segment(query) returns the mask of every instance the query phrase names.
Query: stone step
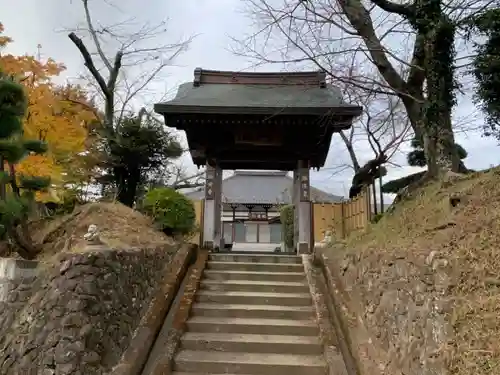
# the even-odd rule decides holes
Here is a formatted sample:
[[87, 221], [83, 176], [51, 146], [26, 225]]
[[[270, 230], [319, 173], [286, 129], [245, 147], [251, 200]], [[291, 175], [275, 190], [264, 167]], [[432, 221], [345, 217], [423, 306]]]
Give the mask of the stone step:
[[297, 306], [310, 306], [312, 303], [312, 299], [309, 293], [270, 293], [258, 292], [214, 291], [200, 290], [195, 297], [197, 302], [204, 302], [228, 304], [239, 304], [274, 305]]
[[293, 355], [277, 354], [249, 353], [224, 352], [212, 351], [207, 352], [203, 351], [198, 351], [182, 350], [175, 356], [173, 369], [180, 372], [217, 373], [251, 374], [266, 375], [326, 375], [327, 369], [324, 359], [320, 356]]
[[314, 310], [312, 306], [285, 306], [263, 305], [226, 304], [212, 303], [195, 303], [192, 307], [191, 312], [192, 316], [221, 317], [253, 318], [282, 319], [294, 319], [305, 320], [314, 318]]
[[323, 351], [323, 347], [317, 337], [309, 336], [266, 335], [244, 334], [218, 333], [202, 333], [186, 332], [181, 339], [181, 348], [187, 350], [235, 352], [262, 353], [290, 354], [309, 355], [321, 355]]
[[205, 279], [201, 281], [201, 289], [216, 291], [241, 291], [264, 292], [280, 293], [281, 292], [309, 293], [309, 287], [306, 282], [294, 282], [272, 281], [235, 280], [215, 280]]
[[246, 254], [215, 254], [213, 253], [209, 255], [209, 260], [213, 261], [224, 262], [233, 262], [256, 263], [282, 263], [302, 264], [302, 259], [300, 256], [288, 255]]
[[310, 336], [317, 336], [320, 332], [315, 320], [311, 319], [307, 320], [272, 319], [240, 318], [212, 317], [192, 316], [186, 323], [189, 332], [206, 333], [230, 333], [253, 334], [287, 335]]
[[210, 270], [220, 270], [243, 271], [249, 271], [272, 272], [304, 272], [303, 264], [271, 263], [263, 263], [241, 262], [230, 262], [208, 261], [207, 264], [207, 268]]
[[303, 269], [299, 272], [268, 272], [232, 270], [215, 270], [205, 270], [203, 275], [205, 279], [216, 280], [244, 280], [263, 281], [304, 282], [306, 279]]

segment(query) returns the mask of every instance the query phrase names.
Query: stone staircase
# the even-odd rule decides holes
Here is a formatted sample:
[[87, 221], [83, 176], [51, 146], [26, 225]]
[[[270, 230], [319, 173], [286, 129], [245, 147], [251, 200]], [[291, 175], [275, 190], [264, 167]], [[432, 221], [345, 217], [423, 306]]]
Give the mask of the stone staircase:
[[327, 366], [322, 354], [323, 350], [319, 337], [319, 331], [301, 257], [296, 256], [235, 254], [211, 254], [192, 308], [191, 316], [187, 323], [187, 332], [182, 336], [180, 349], [174, 358], [173, 375], [232, 374], [261, 375], [324, 375], [328, 373]]

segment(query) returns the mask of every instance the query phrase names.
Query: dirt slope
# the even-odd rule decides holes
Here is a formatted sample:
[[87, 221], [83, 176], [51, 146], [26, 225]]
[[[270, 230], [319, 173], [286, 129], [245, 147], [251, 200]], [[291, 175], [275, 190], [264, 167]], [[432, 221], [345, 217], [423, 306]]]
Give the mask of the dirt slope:
[[79, 251], [86, 245], [83, 236], [87, 231], [89, 225], [94, 224], [99, 228], [101, 240], [107, 245], [113, 248], [124, 248], [143, 247], [154, 248], [173, 244], [173, 240], [161, 232], [154, 229], [152, 221], [147, 217], [138, 212], [118, 203], [91, 203], [76, 208], [73, 213], [39, 225], [34, 230], [34, 240], [38, 243], [43, 243], [43, 252], [40, 257], [44, 259], [62, 251]]
[[403, 374], [500, 374], [500, 167], [488, 171], [461, 177], [455, 177], [434, 183], [419, 191], [414, 198], [400, 204], [393, 213], [387, 215], [377, 224], [371, 226], [366, 233], [357, 235], [327, 252], [338, 272], [346, 289], [358, 298], [362, 318], [377, 338], [378, 345], [387, 353], [388, 363], [382, 364], [387, 368], [400, 368]]

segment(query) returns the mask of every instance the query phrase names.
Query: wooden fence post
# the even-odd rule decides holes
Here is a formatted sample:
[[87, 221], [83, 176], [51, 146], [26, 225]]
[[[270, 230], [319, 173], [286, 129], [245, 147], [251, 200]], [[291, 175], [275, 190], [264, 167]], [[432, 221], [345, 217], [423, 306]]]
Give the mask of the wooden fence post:
[[341, 218], [342, 216], [341, 223], [341, 227], [342, 239], [346, 238], [346, 226], [345, 219], [346, 221], [345, 214], [345, 203], [343, 200], [341, 203]]
[[367, 186], [366, 191], [366, 203], [367, 211], [366, 218], [367, 220], [366, 227], [371, 221], [372, 212], [371, 201], [370, 186]]

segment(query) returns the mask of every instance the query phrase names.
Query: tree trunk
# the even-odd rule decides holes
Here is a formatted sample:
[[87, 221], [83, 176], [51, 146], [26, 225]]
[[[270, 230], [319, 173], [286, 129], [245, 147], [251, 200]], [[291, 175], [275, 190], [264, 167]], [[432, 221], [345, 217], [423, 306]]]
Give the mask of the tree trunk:
[[[449, 170], [456, 172], [466, 168], [461, 163], [456, 152], [451, 124], [451, 110], [453, 105], [450, 101], [438, 102], [445, 96], [450, 94], [449, 77], [434, 70], [441, 62], [440, 57], [448, 51], [440, 51], [442, 43], [432, 43], [439, 48], [431, 50], [429, 40], [437, 41], [437, 33], [442, 31], [438, 22], [442, 22], [440, 8], [434, 9], [437, 13], [424, 11], [406, 4], [396, 4], [388, 1], [372, 0], [377, 6], [390, 13], [397, 14], [405, 18], [419, 21], [420, 13], [425, 13], [425, 18], [432, 29], [426, 30], [415, 27], [417, 32], [411, 65], [407, 80], [400, 75], [389, 59], [376, 32], [369, 12], [360, 0], [337, 0], [347, 18], [363, 40], [370, 54], [371, 59], [381, 75], [403, 102], [416, 136], [422, 138], [429, 168], [429, 176], [433, 177], [442, 172]], [[430, 105], [439, 105], [440, 114], [429, 124], [429, 117], [425, 114], [424, 107]], [[423, 84], [427, 80], [428, 93], [426, 99], [423, 94]], [[426, 6], [435, 4], [427, 3], [423, 0], [420, 5]], [[432, 131], [429, 129], [436, 126], [440, 130]]]
[[[34, 259], [42, 250], [42, 246], [35, 244], [31, 236], [31, 233], [28, 227], [28, 219], [27, 214], [20, 218], [19, 224], [9, 231], [10, 238], [16, 243], [17, 247], [16, 251], [22, 258], [30, 260]], [[16, 180], [16, 172], [14, 164], [9, 164], [10, 176], [11, 177], [10, 182], [12, 190], [16, 197], [20, 198], [20, 190]]]
[[376, 192], [376, 187], [374, 182], [372, 183], [372, 187], [373, 205], [373, 214], [376, 215], [378, 214], [377, 195]]
[[20, 197], [20, 190], [16, 180], [16, 173], [14, 164], [10, 164], [9, 162], [10, 178], [10, 183], [13, 193], [17, 196], [15, 197]]
[[354, 171], [355, 173], [359, 171], [361, 167], [359, 163], [353, 146], [352, 137], [353, 133], [351, 133], [351, 139], [348, 138], [343, 131], [340, 131], [339, 134], [341, 137], [345, 145], [350, 157]]
[[380, 175], [379, 178], [379, 185], [380, 203], [380, 213], [384, 214], [384, 199], [382, 189], [383, 182], [382, 179], [382, 175]]
[[117, 199], [120, 203], [132, 208], [136, 200], [137, 193], [140, 182], [140, 170], [132, 166], [128, 166], [128, 171], [123, 170], [119, 172], [115, 170], [115, 175], [119, 174], [120, 178], [117, 182], [117, 186], [118, 190]]
[[[1, 200], [5, 200], [6, 198], [6, 185], [5, 181], [2, 181], [0, 184], [0, 198]], [[4, 161], [2, 156], [0, 156], [0, 174], [2, 174], [2, 176], [5, 172], [5, 166]], [[2, 177], [3, 179], [3, 176]]]
[[421, 0], [425, 4], [420, 8], [424, 11], [429, 8], [425, 15], [429, 18], [420, 27], [422, 33], [426, 32], [424, 67], [427, 86], [427, 97], [423, 107], [423, 121], [422, 125], [424, 149], [427, 158], [428, 176], [433, 178], [450, 171], [458, 173], [460, 169], [460, 160], [455, 142], [451, 119], [452, 110], [455, 103], [454, 70], [453, 65], [454, 53], [453, 49], [456, 31], [452, 21], [445, 16], [440, 8], [427, 0]]
[[23, 218], [18, 226], [9, 231], [10, 237], [14, 240], [17, 245], [17, 249], [16, 250], [21, 257], [28, 260], [33, 260], [42, 251], [42, 247], [34, 243], [31, 237], [27, 222], [25, 218]]

